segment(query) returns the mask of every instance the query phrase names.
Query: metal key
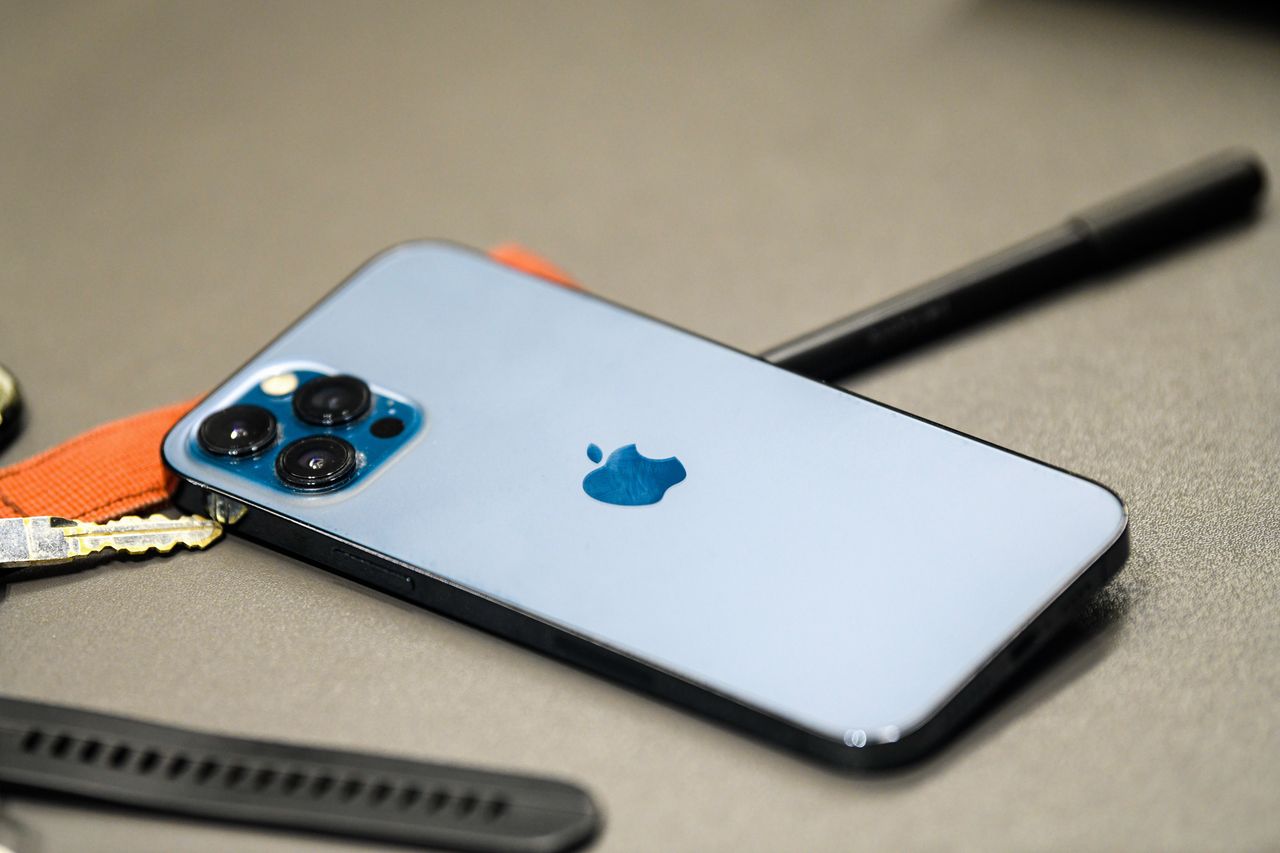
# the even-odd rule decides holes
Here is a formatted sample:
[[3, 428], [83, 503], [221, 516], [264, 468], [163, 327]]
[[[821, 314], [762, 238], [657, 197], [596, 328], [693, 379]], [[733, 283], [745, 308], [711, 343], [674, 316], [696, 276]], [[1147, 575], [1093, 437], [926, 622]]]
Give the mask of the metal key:
[[217, 522], [195, 514], [174, 519], [157, 513], [149, 517], [129, 516], [99, 524], [50, 516], [0, 519], [0, 569], [12, 569], [60, 564], [96, 555], [109, 549], [117, 553], [142, 554], [150, 552], [167, 553], [179, 545], [194, 549], [206, 548], [221, 536], [224, 527]]

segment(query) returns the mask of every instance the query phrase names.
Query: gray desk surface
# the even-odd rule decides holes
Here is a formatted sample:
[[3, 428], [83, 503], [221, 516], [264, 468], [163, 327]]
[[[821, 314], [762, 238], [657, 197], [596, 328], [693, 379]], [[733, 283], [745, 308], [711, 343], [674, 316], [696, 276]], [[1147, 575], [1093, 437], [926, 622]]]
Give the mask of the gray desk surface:
[[[1280, 32], [1267, 20], [1193, 12], [1181, 3], [982, 0], [971, 2], [734, 7], [696, 5], [7, 3], [0, 8], [0, 357], [24, 380], [34, 416], [3, 462], [15, 461], [98, 423], [206, 390], [367, 256], [401, 238], [441, 235], [480, 246], [517, 238], [559, 260], [599, 293], [746, 349], [758, 349], [995, 248], [1113, 191], [1225, 144], [1249, 144], [1280, 169]], [[609, 813], [604, 850], [951, 849], [1276, 849], [1280, 844], [1280, 540], [1276, 477], [1280, 464], [1280, 221], [1274, 216], [851, 381], [858, 391], [1105, 481], [1130, 503], [1134, 554], [1074, 643], [934, 760], [899, 775], [844, 777], [538, 655], [232, 538], [212, 551], [14, 586], [0, 605], [0, 682], [5, 692], [211, 729], [562, 773], [588, 783]], [[50, 850], [305, 850], [325, 846], [309, 839], [22, 802], [7, 807]]]

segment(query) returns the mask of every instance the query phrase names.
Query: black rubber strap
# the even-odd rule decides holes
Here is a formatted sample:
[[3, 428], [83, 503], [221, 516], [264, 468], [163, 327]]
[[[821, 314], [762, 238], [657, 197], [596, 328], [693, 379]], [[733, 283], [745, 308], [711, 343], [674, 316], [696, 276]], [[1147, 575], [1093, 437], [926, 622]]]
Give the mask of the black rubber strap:
[[183, 815], [366, 839], [463, 850], [558, 851], [579, 846], [595, 836], [600, 815], [587, 792], [571, 784], [547, 779], [418, 762], [358, 753], [220, 736], [64, 707], [0, 697], [0, 786], [15, 792], [48, 792]]

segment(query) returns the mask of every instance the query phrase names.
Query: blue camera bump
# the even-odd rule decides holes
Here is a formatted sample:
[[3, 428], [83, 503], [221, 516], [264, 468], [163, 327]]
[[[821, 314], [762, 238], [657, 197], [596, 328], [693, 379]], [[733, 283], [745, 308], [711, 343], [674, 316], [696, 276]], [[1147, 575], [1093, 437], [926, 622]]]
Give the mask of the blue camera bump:
[[420, 408], [386, 390], [372, 388], [356, 377], [310, 369], [282, 369], [254, 385], [231, 404], [207, 416], [190, 438], [193, 453], [251, 480], [292, 495], [324, 494], [350, 487], [372, 474], [417, 434], [425, 418]]

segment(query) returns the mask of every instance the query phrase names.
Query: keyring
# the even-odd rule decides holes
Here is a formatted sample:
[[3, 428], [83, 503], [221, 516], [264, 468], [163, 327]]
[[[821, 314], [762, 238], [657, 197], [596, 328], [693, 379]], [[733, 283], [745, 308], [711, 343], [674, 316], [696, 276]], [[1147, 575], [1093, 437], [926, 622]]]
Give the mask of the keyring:
[[20, 432], [23, 411], [22, 400], [19, 386], [15, 377], [4, 366], [0, 364], [0, 451]]

